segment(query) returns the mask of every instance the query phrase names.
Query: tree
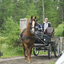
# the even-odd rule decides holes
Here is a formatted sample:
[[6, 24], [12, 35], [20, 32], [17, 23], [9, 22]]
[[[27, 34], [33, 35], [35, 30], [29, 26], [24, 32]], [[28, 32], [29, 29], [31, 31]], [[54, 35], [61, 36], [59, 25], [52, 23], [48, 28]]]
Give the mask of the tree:
[[45, 19], [45, 13], [44, 4], [44, 0], [42, 0], [43, 4], [43, 23]]
[[[37, 16], [38, 21], [41, 25], [42, 23], [45, 18], [45, 17], [49, 18], [49, 22], [51, 22], [53, 27], [57, 27], [59, 23], [60, 25], [61, 21], [64, 21], [64, 17], [63, 19], [64, 13], [63, 14], [64, 6], [64, 1], [62, 0], [60, 0], [58, 3], [58, 0], [6, 0], [8, 1], [4, 0], [0, 0], [0, 25], [2, 28], [2, 24], [7, 21], [3, 20], [6, 19], [11, 16], [13, 17], [14, 21], [15, 22], [19, 23], [20, 18], [24, 18], [27, 17], [27, 18], [31, 17], [31, 15]], [[45, 7], [45, 11], [44, 9]]]
[[31, 3], [28, 9], [27, 16], [25, 17], [30, 18], [32, 16], [37, 16], [36, 6], [34, 4], [33, 2], [32, 5]]
[[61, 24], [64, 20], [64, 17], [63, 19], [64, 15], [63, 11], [64, 9], [64, 1], [63, 0], [59, 0], [58, 5], [59, 9], [58, 7], [58, 12], [60, 21], [62, 21]]
[[58, 26], [55, 30], [55, 36], [59, 36], [57, 37], [63, 36], [64, 25], [64, 21], [63, 23], [58, 25]]
[[64, 19], [63, 18], [63, 0], [62, 1], [62, 23]]

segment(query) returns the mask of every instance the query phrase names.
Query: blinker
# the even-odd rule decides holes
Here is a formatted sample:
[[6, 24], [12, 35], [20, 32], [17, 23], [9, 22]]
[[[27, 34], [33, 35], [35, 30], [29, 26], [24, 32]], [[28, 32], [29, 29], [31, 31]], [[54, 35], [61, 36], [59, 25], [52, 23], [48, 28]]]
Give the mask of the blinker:
[[31, 21], [35, 21], [35, 19], [31, 19], [29, 23], [31, 25], [32, 24]]

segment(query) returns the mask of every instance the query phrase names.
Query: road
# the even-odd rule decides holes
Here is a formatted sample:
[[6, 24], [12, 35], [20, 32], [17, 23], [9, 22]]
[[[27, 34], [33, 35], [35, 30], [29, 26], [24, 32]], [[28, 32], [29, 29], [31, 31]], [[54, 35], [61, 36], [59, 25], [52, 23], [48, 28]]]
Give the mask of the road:
[[[43, 55], [33, 56], [32, 54], [31, 60], [31, 64], [45, 64], [53, 62], [57, 62], [55, 61], [59, 58], [55, 58], [53, 55], [51, 58], [51, 60], [50, 58], [49, 60], [47, 55]], [[19, 57], [7, 58], [0, 59], [0, 64], [28, 64], [27, 59], [26, 59], [22, 56]]]

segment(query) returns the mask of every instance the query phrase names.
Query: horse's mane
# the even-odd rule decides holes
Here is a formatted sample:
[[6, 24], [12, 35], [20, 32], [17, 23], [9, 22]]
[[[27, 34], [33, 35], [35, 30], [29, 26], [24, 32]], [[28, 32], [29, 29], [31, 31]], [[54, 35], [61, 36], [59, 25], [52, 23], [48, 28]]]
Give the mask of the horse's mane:
[[27, 24], [27, 27], [25, 28], [28, 28], [30, 20], [32, 19], [30, 17]]
[[27, 24], [28, 25], [31, 19], [30, 17]]

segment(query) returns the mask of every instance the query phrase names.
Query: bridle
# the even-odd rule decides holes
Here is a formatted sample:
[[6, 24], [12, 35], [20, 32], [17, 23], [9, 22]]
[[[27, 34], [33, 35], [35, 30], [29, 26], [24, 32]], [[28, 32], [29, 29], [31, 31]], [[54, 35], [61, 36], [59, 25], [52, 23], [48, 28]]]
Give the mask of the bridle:
[[35, 19], [31, 19], [29, 23], [30, 30], [30, 32], [32, 28], [36, 29], [34, 28], [36, 27], [31, 27], [32, 23], [31, 21], [35, 21]]

